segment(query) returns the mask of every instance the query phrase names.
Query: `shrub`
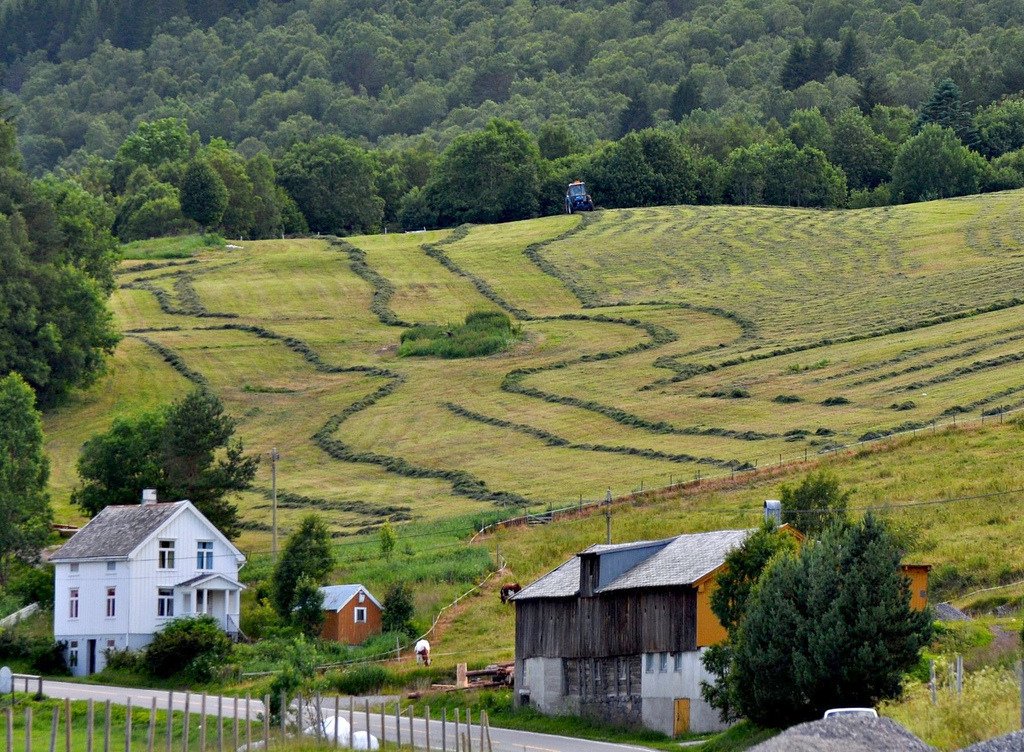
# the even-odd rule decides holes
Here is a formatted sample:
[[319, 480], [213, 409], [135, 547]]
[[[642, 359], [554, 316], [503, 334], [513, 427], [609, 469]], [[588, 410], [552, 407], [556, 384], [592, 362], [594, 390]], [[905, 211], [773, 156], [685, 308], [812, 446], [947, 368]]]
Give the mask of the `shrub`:
[[390, 587], [384, 597], [382, 623], [384, 632], [397, 632], [408, 633], [410, 629], [410, 624], [414, 611], [414, 607], [411, 590], [403, 583], [396, 583]]
[[7, 592], [17, 598], [24, 604], [28, 604], [38, 602], [43, 608], [52, 608], [54, 601], [54, 579], [53, 568], [50, 564], [39, 566], [23, 566], [15, 568], [7, 587]]
[[464, 324], [444, 327], [431, 324], [421, 324], [413, 326], [402, 333], [398, 352], [399, 356], [433, 356], [449, 359], [489, 355], [508, 348], [519, 336], [520, 332], [505, 313], [498, 311], [477, 311], [467, 315]]
[[122, 650], [112, 649], [105, 650], [106, 664], [106, 668], [115, 671], [138, 672], [145, 671], [146, 668], [143, 653], [127, 649]]
[[41, 674], [50, 675], [68, 674], [68, 669], [65, 657], [67, 642], [60, 641], [37, 646], [30, 656], [33, 669]]
[[154, 638], [145, 651], [145, 665], [148, 671], [158, 677], [170, 677], [183, 671], [190, 673], [198, 680], [209, 677], [212, 668], [226, 660], [230, 653], [231, 645], [229, 638], [219, 627], [215, 619], [207, 615], [196, 618], [179, 618], [168, 623]]

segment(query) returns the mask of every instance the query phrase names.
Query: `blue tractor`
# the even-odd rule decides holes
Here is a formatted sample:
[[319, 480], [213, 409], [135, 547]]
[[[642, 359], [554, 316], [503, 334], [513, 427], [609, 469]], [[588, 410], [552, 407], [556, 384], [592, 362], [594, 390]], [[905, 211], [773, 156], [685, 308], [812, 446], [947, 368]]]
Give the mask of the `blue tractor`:
[[594, 211], [594, 204], [592, 198], [587, 192], [586, 185], [581, 181], [577, 180], [569, 184], [565, 198], [566, 212], [569, 214], [580, 211]]

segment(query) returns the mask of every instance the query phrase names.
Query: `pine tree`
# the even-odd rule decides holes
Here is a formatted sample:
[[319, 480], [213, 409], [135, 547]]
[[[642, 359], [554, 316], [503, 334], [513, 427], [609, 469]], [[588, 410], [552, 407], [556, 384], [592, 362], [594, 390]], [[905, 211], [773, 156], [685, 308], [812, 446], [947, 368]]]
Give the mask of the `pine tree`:
[[869, 513], [859, 524], [831, 528], [818, 543], [805, 545], [798, 558], [781, 558], [765, 573], [751, 598], [737, 638], [727, 680], [741, 713], [754, 722], [777, 727], [820, 717], [827, 708], [841, 706], [871, 706], [900, 694], [904, 672], [917, 663], [920, 649], [931, 641], [932, 616], [929, 610], [915, 611], [910, 608], [910, 584], [900, 570], [900, 550], [882, 523]]
[[653, 127], [654, 121], [649, 105], [645, 96], [638, 93], [632, 97], [626, 107], [620, 115], [619, 132], [620, 138], [631, 132]]
[[670, 105], [670, 112], [673, 119], [677, 122], [694, 110], [700, 107], [702, 94], [701, 88], [688, 76], [682, 79], [674, 90]]
[[228, 205], [228, 191], [220, 175], [204, 160], [196, 159], [189, 164], [181, 185], [181, 209], [183, 214], [200, 225], [204, 233], [210, 226], [216, 226], [224, 215]]
[[842, 34], [840, 50], [835, 65], [836, 74], [853, 76], [863, 67], [866, 61], [866, 51], [863, 41], [857, 32], [849, 28]]
[[937, 84], [929, 100], [922, 107], [918, 115], [917, 126], [918, 130], [929, 124], [935, 124], [953, 131], [962, 142], [969, 146], [977, 142], [977, 135], [973, 127], [971, 117], [964, 102], [960, 88], [951, 79], [947, 78]]

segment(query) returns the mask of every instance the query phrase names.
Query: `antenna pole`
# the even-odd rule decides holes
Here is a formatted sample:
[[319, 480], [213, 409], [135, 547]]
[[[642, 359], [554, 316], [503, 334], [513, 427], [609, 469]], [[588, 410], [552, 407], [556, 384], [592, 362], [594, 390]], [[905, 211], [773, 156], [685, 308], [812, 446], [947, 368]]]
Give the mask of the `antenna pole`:
[[280, 455], [276, 447], [270, 451], [272, 482], [272, 518], [271, 522], [272, 528], [272, 557], [275, 565], [277, 561], [278, 551], [277, 503], [277, 482], [276, 478], [277, 472], [276, 468]]
[[611, 528], [611, 512], [612, 496], [611, 491], [609, 488], [606, 493], [605, 504], [606, 530], [606, 543], [610, 545], [612, 541]]

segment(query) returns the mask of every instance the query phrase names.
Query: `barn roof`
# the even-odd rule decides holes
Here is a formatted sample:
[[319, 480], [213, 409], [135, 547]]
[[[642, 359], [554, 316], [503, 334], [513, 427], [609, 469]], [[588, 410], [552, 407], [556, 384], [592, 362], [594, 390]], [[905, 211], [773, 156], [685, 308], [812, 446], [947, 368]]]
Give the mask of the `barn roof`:
[[641, 541], [624, 544], [600, 545], [592, 546], [534, 582], [514, 596], [514, 600], [573, 597], [579, 593], [581, 556], [600, 555], [646, 548], [652, 553], [594, 592], [601, 593], [630, 589], [692, 585], [721, 566], [729, 552], [740, 545], [754, 530], [746, 530], [726, 530], [682, 535], [657, 541]]
[[107, 506], [53, 554], [49, 560], [57, 561], [98, 558], [113, 559], [126, 557], [160, 528], [185, 505], [189, 505], [188, 500], [170, 503], [119, 505]]
[[324, 594], [323, 609], [331, 611], [339, 611], [343, 608], [361, 591], [379, 608], [384, 609], [380, 603], [367, 588], [360, 584], [346, 584], [342, 585], [323, 586], [319, 589]]

